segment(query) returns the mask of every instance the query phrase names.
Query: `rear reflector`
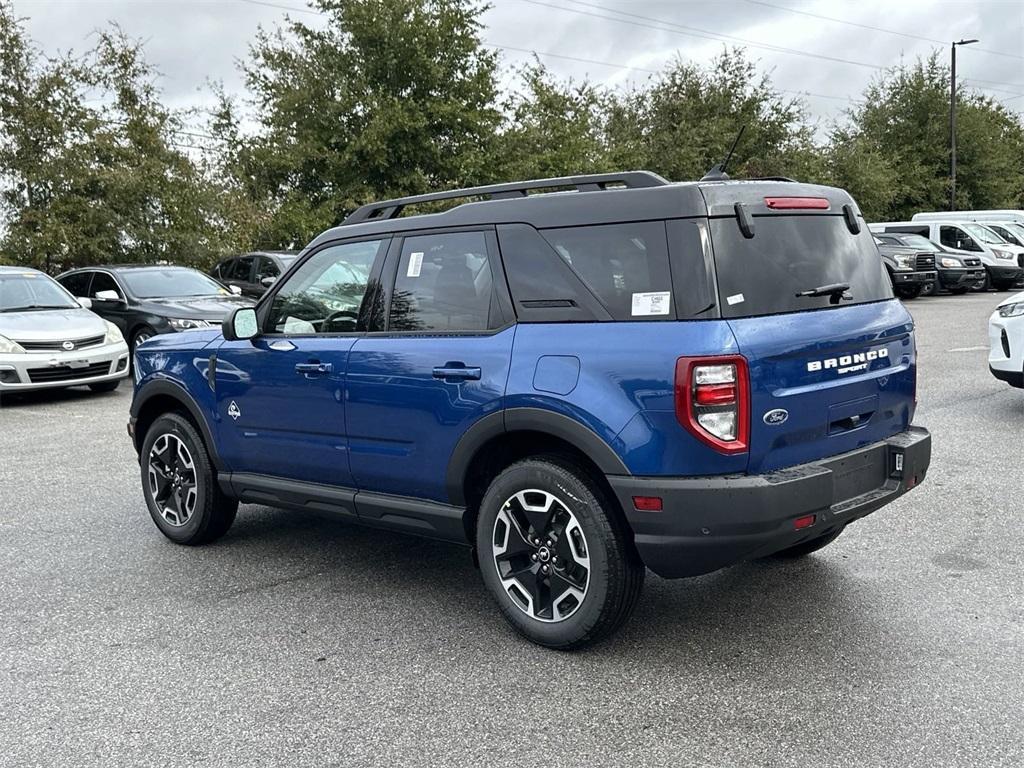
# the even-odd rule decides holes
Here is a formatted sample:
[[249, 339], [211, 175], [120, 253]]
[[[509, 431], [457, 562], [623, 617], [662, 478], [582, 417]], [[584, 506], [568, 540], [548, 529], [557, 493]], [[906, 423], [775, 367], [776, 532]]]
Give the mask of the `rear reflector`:
[[787, 210], [806, 209], [827, 210], [830, 206], [828, 199], [824, 198], [808, 197], [765, 197], [764, 200], [767, 207], [774, 210]]
[[651, 512], [662, 511], [663, 507], [663, 502], [661, 497], [645, 496], [634, 496], [633, 501], [635, 509], [639, 511], [646, 511]]
[[723, 384], [712, 384], [698, 385], [695, 390], [695, 400], [698, 405], [726, 405], [734, 403], [736, 399], [737, 391], [735, 383], [727, 383]]
[[797, 518], [794, 522], [794, 530], [802, 530], [812, 526], [816, 520], [816, 516], [812, 514], [813, 515], [808, 515]]

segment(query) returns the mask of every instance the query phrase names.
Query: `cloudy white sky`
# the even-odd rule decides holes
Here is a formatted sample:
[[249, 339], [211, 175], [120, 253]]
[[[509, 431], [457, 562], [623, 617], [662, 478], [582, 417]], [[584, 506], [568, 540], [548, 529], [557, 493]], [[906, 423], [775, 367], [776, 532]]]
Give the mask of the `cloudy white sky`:
[[[948, 40], [978, 37], [979, 43], [958, 50], [958, 73], [968, 86], [980, 89], [1017, 111], [1024, 111], [1024, 0], [985, 2], [906, 0], [806, 0], [716, 0], [494, 0], [484, 16], [486, 42], [499, 47], [503, 63], [510, 68], [536, 52], [555, 74], [621, 87], [643, 80], [675, 57], [706, 64], [726, 43], [744, 45], [761, 68], [771, 72], [776, 88], [804, 95], [810, 113], [822, 128], [833, 120], [880, 70], [938, 49], [948, 58]], [[13, 3], [16, 13], [27, 18], [29, 32], [46, 50], [80, 50], [89, 47], [91, 31], [114, 20], [128, 32], [146, 41], [147, 56], [161, 69], [166, 102], [181, 107], [208, 105], [207, 80], [222, 80], [229, 91], [241, 92], [242, 84], [236, 65], [259, 26], [274, 28], [287, 14], [315, 25], [319, 21], [302, 0], [0, 0]]]

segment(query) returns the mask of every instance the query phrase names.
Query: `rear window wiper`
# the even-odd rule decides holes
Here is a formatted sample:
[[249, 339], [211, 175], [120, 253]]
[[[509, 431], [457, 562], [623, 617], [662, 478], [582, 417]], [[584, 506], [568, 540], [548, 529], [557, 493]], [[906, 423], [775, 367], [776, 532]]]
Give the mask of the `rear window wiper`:
[[838, 304], [850, 287], [849, 283], [836, 283], [817, 287], [796, 293], [796, 297], [813, 297], [830, 296], [830, 304]]

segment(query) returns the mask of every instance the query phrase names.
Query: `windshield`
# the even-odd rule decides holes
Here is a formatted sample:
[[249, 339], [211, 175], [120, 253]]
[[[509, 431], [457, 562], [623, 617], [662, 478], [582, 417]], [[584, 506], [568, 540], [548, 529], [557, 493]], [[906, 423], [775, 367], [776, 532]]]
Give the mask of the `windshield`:
[[1010, 231], [1024, 243], [1024, 224], [1012, 222], [1008, 222], [1001, 225], [1002, 226]]
[[962, 225], [964, 229], [976, 239], [984, 243], [998, 245], [1006, 242], [994, 232], [986, 227], [976, 224], [970, 223], [966, 223]]
[[67, 309], [76, 308], [80, 306], [62, 287], [49, 277], [40, 273], [27, 272], [0, 274], [0, 312], [7, 312], [48, 309]]
[[899, 239], [901, 243], [907, 246], [931, 252], [940, 252], [938, 246], [930, 240], [920, 235], [901, 235]]
[[220, 283], [197, 271], [186, 268], [146, 268], [140, 269], [125, 270], [119, 274], [131, 294], [139, 298], [158, 298], [204, 296], [229, 293]]
[[[843, 216], [821, 215], [756, 217], [754, 238], [744, 238], [735, 217], [710, 220], [722, 316], [732, 318], [829, 308], [889, 299], [894, 295], [872, 236], [864, 226], [856, 236], [849, 230]], [[847, 286], [839, 302], [833, 303], [834, 291], [818, 293], [815, 289], [840, 287]]]

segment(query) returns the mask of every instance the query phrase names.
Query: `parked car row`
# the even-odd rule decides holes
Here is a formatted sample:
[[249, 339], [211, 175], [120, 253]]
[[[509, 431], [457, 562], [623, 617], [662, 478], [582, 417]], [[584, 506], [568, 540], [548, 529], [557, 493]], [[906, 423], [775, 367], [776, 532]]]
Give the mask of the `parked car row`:
[[135, 348], [154, 335], [216, 326], [234, 309], [252, 305], [254, 300], [194, 269], [165, 265], [116, 265], [69, 270], [54, 279], [36, 270], [17, 267], [0, 267], [0, 396], [18, 391], [87, 385], [95, 391], [113, 391], [129, 373]]
[[[910, 221], [883, 222], [870, 225], [897, 294], [904, 298], [914, 298], [922, 293], [943, 288], [957, 295], [972, 290], [1009, 290], [1024, 283], [1024, 211], [969, 211], [965, 212], [931, 212], [915, 214]], [[914, 260], [905, 252], [892, 250], [904, 247], [919, 248], [919, 258], [930, 252], [935, 265], [934, 278], [927, 277], [927, 263]], [[895, 259], [902, 253], [902, 260]]]

